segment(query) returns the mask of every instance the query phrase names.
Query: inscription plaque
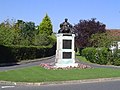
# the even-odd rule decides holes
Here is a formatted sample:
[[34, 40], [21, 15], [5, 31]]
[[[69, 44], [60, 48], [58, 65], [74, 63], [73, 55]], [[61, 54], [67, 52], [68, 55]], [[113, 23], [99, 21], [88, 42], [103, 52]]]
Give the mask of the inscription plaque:
[[63, 40], [63, 49], [71, 49], [72, 47], [72, 40]]
[[72, 52], [63, 52], [63, 59], [71, 59], [72, 57]]

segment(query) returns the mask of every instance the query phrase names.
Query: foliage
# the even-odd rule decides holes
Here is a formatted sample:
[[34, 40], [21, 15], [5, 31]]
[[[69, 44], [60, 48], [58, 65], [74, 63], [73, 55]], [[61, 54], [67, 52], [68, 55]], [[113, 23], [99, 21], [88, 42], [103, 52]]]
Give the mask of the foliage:
[[14, 28], [4, 25], [6, 24], [2, 23], [0, 25], [0, 45], [12, 45], [14, 38], [14, 32], [11, 30]]
[[110, 52], [109, 52], [108, 48], [86, 48], [82, 51], [82, 55], [88, 60], [93, 63], [102, 64], [107, 64], [109, 61], [109, 56]]
[[[6, 21], [1, 23], [0, 26], [0, 46], [0, 63], [5, 63], [16, 62], [20, 60], [27, 59], [31, 59], [44, 57], [52, 55], [56, 54], [55, 53], [55, 48], [56, 36], [55, 38], [52, 34], [52, 32], [48, 32], [50, 33], [49, 35], [46, 33], [41, 34], [38, 29], [34, 22], [25, 22], [22, 20], [17, 20], [17, 22], [16, 23], [12, 21], [6, 20]], [[47, 24], [49, 24], [48, 16], [46, 16], [45, 21], [47, 18]], [[52, 29], [50, 25], [48, 27]]]
[[31, 59], [40, 58], [50, 56], [55, 54], [55, 47], [51, 46], [2, 46], [1, 44], [0, 49], [0, 63], [4, 63], [17, 62], [18, 61]]
[[36, 34], [33, 44], [36, 46], [46, 46], [50, 44], [50, 40], [48, 36], [44, 34], [38, 34], [37, 36]]
[[45, 34], [38, 34], [37, 36], [36, 34], [34, 41], [33, 40], [33, 45], [37, 46], [41, 46], [54, 45], [56, 41], [56, 37], [52, 36], [54, 35], [48, 36]]
[[[36, 45], [44, 46], [44, 45], [46, 46], [50, 44], [54, 45], [53, 44], [55, 43], [55, 39], [53, 37], [52, 39], [52, 35], [51, 37], [52, 33], [51, 31], [51, 35], [48, 35], [46, 32], [41, 34], [39, 31], [39, 29], [37, 25], [36, 27], [34, 22], [25, 22], [22, 20], [17, 20], [17, 22], [16, 23], [12, 21], [8, 20], [6, 20], [6, 21], [0, 24], [0, 44], [3, 45], [23, 45], [28, 46], [33, 45], [38, 46]], [[46, 15], [45, 19], [43, 21], [47, 20], [47, 24], [49, 29], [51, 28], [52, 31], [52, 29], [49, 23], [50, 23], [49, 17]]]
[[89, 61], [93, 63], [101, 64], [105, 64], [103, 65], [108, 64], [119, 66], [120, 66], [120, 50], [116, 50], [113, 54], [108, 48], [98, 48], [88, 47], [90, 48], [86, 48], [82, 50], [82, 56], [83, 56]]
[[46, 13], [46, 15], [43, 19], [39, 26], [40, 33], [43, 34], [51, 35], [53, 33], [52, 28], [52, 24], [50, 19], [48, 15]]
[[88, 60], [93, 63], [97, 62], [95, 60], [94, 54], [95, 56], [96, 53], [96, 49], [94, 48], [86, 48], [82, 50], [82, 56], [83, 56]]
[[111, 60], [112, 60], [113, 64], [113, 65], [120, 66], [120, 50], [117, 49], [113, 54], [113, 56]]
[[90, 39], [91, 46], [96, 47], [110, 47], [110, 46], [113, 41], [111, 36], [110, 36], [106, 33], [95, 33], [97, 34], [93, 34]]
[[80, 20], [80, 22], [74, 26], [77, 30], [78, 36], [78, 38], [76, 38], [76, 46], [79, 47], [86, 47], [91, 45], [91, 42], [90, 44], [89, 40], [92, 34], [98, 33], [102, 33], [106, 32], [106, 28], [105, 30], [106, 25], [98, 21], [97, 22], [95, 18], [90, 19], [92, 20]]
[[26, 46], [31, 45], [32, 45], [32, 43], [33, 39], [38, 32], [37, 28], [36, 30], [35, 27], [35, 23], [33, 22], [25, 22], [22, 20], [18, 20], [16, 24], [15, 25], [15, 30], [17, 34], [15, 36], [15, 43], [13, 44], [22, 45], [28, 45]]

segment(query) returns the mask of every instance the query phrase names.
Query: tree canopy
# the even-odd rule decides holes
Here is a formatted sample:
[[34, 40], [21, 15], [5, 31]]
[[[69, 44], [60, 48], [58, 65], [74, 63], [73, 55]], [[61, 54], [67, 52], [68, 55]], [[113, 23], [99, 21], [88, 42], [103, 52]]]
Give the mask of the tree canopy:
[[102, 33], [106, 32], [106, 28], [105, 30], [106, 25], [98, 21], [97, 22], [95, 18], [90, 19], [92, 20], [80, 20], [79, 23], [74, 26], [77, 30], [78, 36], [78, 38], [76, 40], [76, 46], [79, 47], [86, 47], [91, 45], [91, 42], [90, 44], [89, 40], [92, 34], [98, 33]]
[[41, 34], [45, 34], [50, 35], [53, 33], [52, 28], [53, 27], [49, 16], [46, 14], [39, 26], [39, 30]]
[[[1, 23], [0, 24], [0, 45], [16, 45], [31, 46], [31, 45], [36, 46], [44, 46], [53, 45], [55, 43], [56, 39], [53, 38], [52, 29], [52, 25], [49, 17], [48, 16], [47, 14], [43, 20], [43, 23], [40, 24], [44, 25], [39, 27], [43, 27], [39, 30], [38, 26], [35, 26], [35, 23], [30, 21], [28, 22], [26, 22], [22, 20], [18, 20], [15, 22], [11, 21], [8, 19], [5, 21]], [[43, 31], [43, 32], [40, 31], [44, 30]], [[44, 23], [45, 21], [45, 25]]]

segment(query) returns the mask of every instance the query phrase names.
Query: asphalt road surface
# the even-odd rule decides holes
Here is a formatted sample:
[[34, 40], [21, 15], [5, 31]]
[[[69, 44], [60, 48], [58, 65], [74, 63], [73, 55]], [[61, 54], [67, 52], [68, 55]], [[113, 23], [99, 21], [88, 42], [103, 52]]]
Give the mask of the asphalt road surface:
[[[11, 70], [19, 68], [29, 67], [33, 66], [37, 66], [41, 64], [42, 63], [54, 63], [55, 61], [55, 57], [54, 56], [50, 58], [45, 60], [41, 60], [36, 62], [25, 63], [19, 64], [13, 64], [4, 66], [0, 66], [0, 71]], [[79, 63], [83, 64], [88, 65], [94, 68], [109, 68], [120, 69], [120, 66], [115, 66], [101, 65], [96, 64], [81, 62], [81, 61], [76, 59], [77, 63]]]
[[76, 84], [70, 84], [56, 85], [50, 85], [36, 86], [18, 86], [12, 85], [14, 86], [10, 85], [12, 86], [8, 85], [0, 85], [0, 90], [120, 90], [120, 81], [113, 81], [109, 82], [106, 82], [92, 83]]
[[21, 68], [28, 67], [41, 65], [39, 64], [44, 63], [51, 63], [55, 61], [55, 57], [50, 58], [45, 60], [42, 60], [34, 62], [27, 63], [17, 64], [13, 64], [2, 66], [0, 66], [0, 71], [11, 70]]

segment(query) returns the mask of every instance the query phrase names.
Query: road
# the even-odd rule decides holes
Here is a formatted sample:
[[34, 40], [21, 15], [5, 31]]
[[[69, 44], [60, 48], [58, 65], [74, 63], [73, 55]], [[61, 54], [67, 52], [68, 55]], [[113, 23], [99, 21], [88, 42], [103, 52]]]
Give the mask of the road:
[[14, 86], [16, 85], [10, 86], [4, 85], [0, 85], [0, 90], [120, 90], [120, 81], [109, 81], [111, 82], [106, 82], [92, 83], [77, 84], [69, 84], [55, 85], [50, 85], [36, 86]]
[[[0, 66], [0, 71], [11, 70], [19, 68], [29, 67], [34, 66], [40, 65], [42, 63], [54, 63], [55, 61], [55, 56], [51, 56], [53, 57], [47, 59], [41, 60], [39, 60], [36, 62], [25, 63], [19, 64], [13, 64], [4, 66]], [[77, 63], [79, 63], [83, 64], [88, 65], [94, 68], [109, 68], [120, 69], [120, 66], [115, 66], [101, 65], [95, 64], [82, 62], [76, 59]]]
[[35, 62], [24, 63], [20, 64], [13, 64], [2, 66], [0, 66], [0, 71], [11, 70], [21, 68], [35, 66], [40, 65], [42, 63], [51, 63], [55, 61], [55, 57], [51, 57], [51, 58], [43, 60], [39, 60]]

